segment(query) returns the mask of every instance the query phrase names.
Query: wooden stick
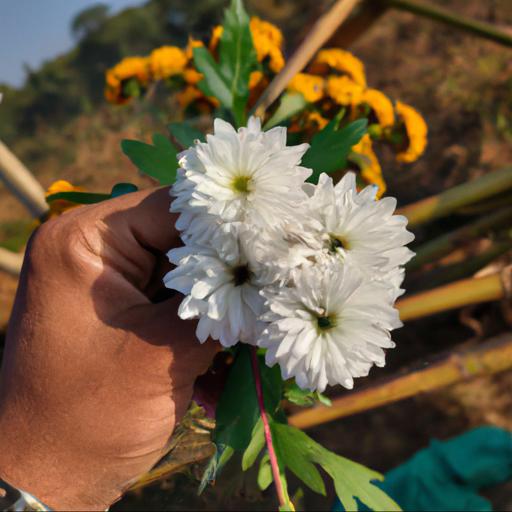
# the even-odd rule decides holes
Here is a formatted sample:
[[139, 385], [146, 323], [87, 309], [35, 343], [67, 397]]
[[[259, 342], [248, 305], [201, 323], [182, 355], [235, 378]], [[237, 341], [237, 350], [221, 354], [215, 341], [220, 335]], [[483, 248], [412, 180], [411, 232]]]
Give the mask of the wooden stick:
[[270, 84], [262, 94], [255, 106], [254, 111], [255, 115], [263, 118], [266, 110], [278, 97], [295, 75], [301, 71], [315, 54], [332, 35], [350, 14], [354, 8], [361, 0], [337, 0], [333, 7], [316, 22], [311, 31], [303, 42], [298, 47], [286, 65]]
[[44, 190], [36, 179], [14, 154], [0, 140], [0, 178], [14, 195], [19, 199], [35, 218], [39, 218], [48, 210], [48, 206], [45, 200], [45, 195]]
[[409, 226], [415, 226], [420, 225], [450, 214], [463, 207], [491, 197], [512, 188], [512, 167], [507, 167], [484, 175], [472, 181], [464, 183], [455, 187], [451, 188], [440, 194], [428, 197], [417, 202], [406, 206], [400, 209], [398, 213], [406, 216], [409, 220]]
[[0, 247], [0, 271], [6, 272], [14, 276], [18, 276], [20, 274], [24, 256], [20, 254], [12, 252], [4, 248]]
[[463, 30], [477, 36], [488, 39], [508, 47], [512, 47], [512, 35], [496, 27], [495, 25], [475, 20], [461, 16], [456, 13], [444, 8], [415, 0], [379, 0], [383, 5], [410, 12], [414, 14], [435, 20]]
[[485, 277], [464, 279], [430, 290], [412, 295], [398, 301], [396, 305], [400, 313], [401, 321], [408, 321], [473, 304], [490, 301], [499, 300], [506, 296], [508, 287], [504, 284], [508, 281], [512, 269], [509, 267], [503, 271]]
[[483, 375], [491, 375], [512, 368], [512, 332], [490, 340], [476, 348], [468, 349], [460, 349], [446, 355], [439, 361], [422, 370], [415, 371], [378, 382], [363, 390], [352, 392], [333, 400], [331, 407], [319, 406], [301, 411], [288, 418], [290, 424], [301, 429], [309, 428], [414, 396], [421, 393], [430, 392]]

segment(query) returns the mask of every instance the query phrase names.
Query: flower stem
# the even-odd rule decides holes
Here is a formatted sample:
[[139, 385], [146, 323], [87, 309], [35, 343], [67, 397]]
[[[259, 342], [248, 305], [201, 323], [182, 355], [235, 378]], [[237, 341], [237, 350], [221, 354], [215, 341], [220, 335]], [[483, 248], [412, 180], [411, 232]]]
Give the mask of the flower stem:
[[270, 463], [278, 497], [280, 508], [283, 507], [289, 506], [289, 501], [286, 496], [282, 481], [276, 454], [273, 443], [268, 417], [265, 409], [262, 386], [256, 347], [251, 347], [251, 361], [257, 396], [261, 419], [263, 423], [265, 440], [269, 456]]

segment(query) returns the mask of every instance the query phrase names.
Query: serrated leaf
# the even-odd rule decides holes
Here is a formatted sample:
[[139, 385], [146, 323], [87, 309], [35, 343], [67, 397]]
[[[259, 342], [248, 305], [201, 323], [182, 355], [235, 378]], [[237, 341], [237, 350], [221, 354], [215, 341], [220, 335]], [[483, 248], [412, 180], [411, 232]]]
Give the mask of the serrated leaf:
[[194, 62], [196, 69], [204, 75], [204, 79], [197, 84], [199, 88], [206, 96], [215, 96], [225, 108], [232, 110], [233, 104], [233, 96], [227, 80], [221, 73], [218, 65], [209, 51], [203, 47], [197, 47], [193, 49]]
[[245, 451], [243, 455], [242, 462], [242, 468], [244, 472], [253, 465], [261, 451], [265, 445], [264, 428], [262, 419], [260, 417], [253, 429], [252, 436], [250, 442]]
[[111, 198], [110, 194], [99, 193], [95, 193], [72, 191], [67, 192], [60, 192], [50, 195], [46, 197], [46, 201], [50, 203], [57, 200], [63, 200], [71, 202], [78, 204], [93, 204], [104, 201]]
[[[294, 432], [289, 431], [289, 426], [274, 422], [271, 425], [273, 440], [278, 460], [282, 463], [310, 488], [315, 492], [325, 496], [326, 492], [324, 483], [320, 474], [313, 463], [309, 459], [306, 446], [301, 438], [298, 443]], [[299, 429], [297, 432], [302, 433]]]
[[257, 64], [257, 60], [249, 24], [249, 17], [244, 8], [241, 0], [232, 0], [230, 7], [226, 10], [223, 25], [223, 31], [220, 42], [219, 55], [219, 62], [217, 63], [205, 48], [195, 48], [193, 52], [195, 67], [204, 75], [204, 79], [197, 85], [206, 95], [215, 95], [222, 105], [231, 110], [238, 125], [245, 124], [245, 109], [249, 93], [249, 77], [251, 72]]
[[332, 401], [328, 397], [317, 391], [316, 393], [316, 397], [317, 401], [324, 405], [329, 407], [332, 406]]
[[160, 134], [153, 134], [153, 145], [139, 141], [126, 139], [121, 142], [121, 148], [124, 153], [140, 171], [155, 179], [162, 185], [168, 185], [173, 184], [176, 178], [177, 162], [177, 150], [168, 138]]
[[[223, 391], [216, 409], [216, 428], [214, 434], [214, 440], [217, 445], [229, 446], [238, 451], [244, 451], [250, 443], [253, 430], [260, 417], [259, 409], [252, 370], [250, 348], [240, 343], [235, 361], [232, 366]], [[260, 357], [260, 372], [266, 411], [270, 416], [276, 411], [282, 395], [282, 381], [278, 365], [271, 368], [265, 365], [264, 360]]]
[[347, 163], [347, 158], [353, 146], [358, 143], [366, 132], [367, 123], [367, 119], [360, 119], [352, 122], [340, 130], [337, 129], [338, 119], [333, 119], [325, 128], [313, 137], [310, 147], [303, 157], [301, 165], [312, 169], [313, 173], [307, 181], [313, 183], [317, 183], [320, 175], [323, 172], [329, 173], [344, 169]]
[[281, 98], [280, 103], [276, 111], [266, 123], [263, 129], [267, 130], [283, 122], [304, 109], [307, 103], [302, 94], [298, 93], [284, 93]]
[[258, 485], [262, 491], [266, 490], [269, 487], [273, 480], [272, 471], [268, 454], [265, 454], [262, 458], [260, 462], [259, 470], [257, 480]]
[[204, 135], [202, 132], [186, 123], [172, 122], [174, 123], [170, 123], [168, 127], [171, 134], [182, 147], [184, 150], [194, 145], [196, 140], [204, 141]]
[[286, 382], [284, 395], [285, 399], [294, 404], [304, 407], [312, 406], [319, 402], [327, 406], [333, 405], [329, 398], [317, 391], [313, 392], [301, 389], [294, 380]]
[[[299, 469], [299, 478], [303, 479], [304, 475], [303, 467], [313, 464], [319, 465], [330, 475], [333, 480], [337, 495], [346, 510], [357, 511], [358, 507], [355, 497], [372, 510], [401, 511], [400, 507], [383, 491], [371, 482], [375, 480], [383, 480], [383, 476], [372, 470], [329, 451], [317, 443], [303, 432], [296, 428], [283, 424], [272, 422], [272, 432], [274, 441], [279, 447], [280, 455], [283, 459], [283, 463], [293, 471], [291, 465]], [[290, 453], [283, 449], [283, 445], [289, 447]]]

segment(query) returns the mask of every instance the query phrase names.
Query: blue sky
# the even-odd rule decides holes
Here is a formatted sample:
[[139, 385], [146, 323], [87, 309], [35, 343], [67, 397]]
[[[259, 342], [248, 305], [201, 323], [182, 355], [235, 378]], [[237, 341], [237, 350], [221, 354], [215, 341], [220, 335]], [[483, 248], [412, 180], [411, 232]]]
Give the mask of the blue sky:
[[[76, 14], [85, 8], [97, 4], [99, 0], [0, 0], [0, 81], [17, 87], [23, 83], [25, 75], [23, 65], [27, 64], [32, 68], [36, 68], [45, 60], [65, 52], [72, 47], [74, 43], [70, 30], [70, 22]], [[125, 7], [142, 4], [143, 0], [101, 0], [111, 7], [111, 13], [118, 11]]]

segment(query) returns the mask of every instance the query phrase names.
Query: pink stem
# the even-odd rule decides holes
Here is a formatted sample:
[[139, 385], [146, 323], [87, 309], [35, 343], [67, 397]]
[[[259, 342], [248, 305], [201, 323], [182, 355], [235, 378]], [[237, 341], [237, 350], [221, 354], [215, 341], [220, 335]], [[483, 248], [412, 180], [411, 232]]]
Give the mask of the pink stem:
[[251, 360], [256, 389], [257, 397], [261, 416], [264, 428], [264, 433], [271, 466], [273, 477], [276, 487], [280, 507], [283, 507], [287, 505], [287, 500], [286, 500], [280, 473], [276, 454], [274, 449], [270, 427], [264, 403], [263, 393], [256, 347], [251, 347]]

